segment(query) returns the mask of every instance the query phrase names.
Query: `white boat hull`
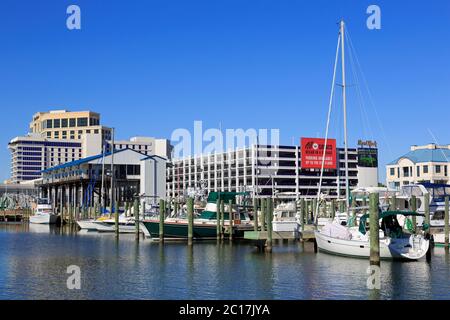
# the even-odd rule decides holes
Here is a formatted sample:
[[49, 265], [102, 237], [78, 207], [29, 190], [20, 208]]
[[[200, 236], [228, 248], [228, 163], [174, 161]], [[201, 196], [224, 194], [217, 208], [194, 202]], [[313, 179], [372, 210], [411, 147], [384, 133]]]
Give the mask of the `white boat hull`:
[[[414, 249], [406, 246], [412, 239], [387, 239], [380, 240], [380, 258], [385, 259], [395, 259], [418, 260], [425, 256], [429, 247], [429, 241], [422, 238], [414, 240]], [[334, 238], [315, 231], [315, 236], [318, 248], [322, 251], [333, 254], [353, 257], [368, 258], [370, 257], [370, 246], [368, 241], [346, 240]]]
[[298, 232], [300, 227], [300, 224], [296, 221], [273, 221], [272, 224], [272, 230], [275, 232]]
[[[102, 222], [94, 222], [96, 225], [96, 230], [99, 232], [115, 232], [115, 224], [106, 223]], [[135, 231], [135, 224], [119, 224], [119, 233], [134, 233]]]
[[93, 220], [83, 220], [77, 221], [78, 226], [83, 230], [96, 231], [97, 229], [97, 225], [95, 222], [95, 220], [91, 219]]
[[445, 234], [443, 233], [438, 233], [433, 235], [434, 241], [435, 244], [438, 245], [444, 245], [445, 243]]
[[37, 224], [55, 224], [57, 221], [58, 216], [53, 214], [35, 214], [37, 215], [30, 216], [30, 223]]

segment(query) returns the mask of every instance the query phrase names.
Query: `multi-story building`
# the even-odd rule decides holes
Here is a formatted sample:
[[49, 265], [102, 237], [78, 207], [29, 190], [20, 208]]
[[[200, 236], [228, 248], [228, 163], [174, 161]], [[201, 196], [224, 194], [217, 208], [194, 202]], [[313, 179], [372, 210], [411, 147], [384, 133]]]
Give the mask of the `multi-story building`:
[[[185, 195], [195, 188], [204, 188], [207, 192], [216, 191], [256, 191], [258, 196], [274, 196], [293, 199], [316, 196], [319, 190], [320, 174], [321, 169], [308, 169], [302, 168], [301, 146], [276, 146], [254, 145], [252, 147], [216, 154], [210, 154], [174, 160], [172, 167], [168, 168], [168, 178], [167, 191], [168, 197], [176, 197]], [[348, 154], [349, 188], [353, 189], [359, 186], [363, 187], [374, 186], [378, 185], [378, 172], [376, 167], [369, 168], [374, 170], [368, 171], [364, 164], [359, 162], [358, 155], [362, 149], [350, 148]], [[345, 171], [345, 154], [344, 149], [338, 147], [336, 154], [336, 169], [324, 169], [321, 192], [337, 198], [339, 189], [341, 196], [345, 195], [346, 186]], [[359, 184], [358, 181], [364, 181], [364, 185]]]
[[38, 134], [30, 134], [27, 136], [13, 138], [8, 145], [11, 152], [11, 177], [10, 182], [15, 183], [37, 179], [41, 177], [41, 171], [56, 165], [63, 163], [77, 160], [83, 157], [82, 145], [81, 141], [66, 140], [64, 141], [60, 140], [48, 139], [42, 137]]
[[[111, 151], [112, 129], [101, 125], [99, 113], [88, 111], [72, 112], [64, 110], [55, 110], [53, 111], [35, 113], [29, 127], [30, 133], [26, 136], [20, 136], [11, 140], [8, 146], [12, 154], [10, 183], [17, 183], [42, 178], [42, 171], [59, 165], [102, 153], [105, 145], [107, 153]], [[131, 149], [148, 156], [157, 155], [167, 159], [171, 158], [172, 147], [167, 139], [157, 139], [150, 137], [135, 137], [127, 141], [115, 141], [115, 150]]]
[[49, 139], [74, 140], [82, 140], [83, 135], [90, 134], [101, 135], [103, 141], [111, 139], [111, 129], [100, 125], [100, 114], [95, 112], [87, 111], [72, 112], [65, 110], [54, 110], [47, 112], [39, 112], [34, 115], [29, 127], [30, 131], [28, 132], [39, 134], [43, 137]]
[[450, 166], [450, 145], [443, 145], [430, 144], [422, 146], [412, 146], [410, 152], [409, 152], [386, 165], [386, 175], [387, 185], [392, 188], [399, 188], [406, 185], [420, 183], [438, 183], [449, 184], [450, 182], [449, 172]]

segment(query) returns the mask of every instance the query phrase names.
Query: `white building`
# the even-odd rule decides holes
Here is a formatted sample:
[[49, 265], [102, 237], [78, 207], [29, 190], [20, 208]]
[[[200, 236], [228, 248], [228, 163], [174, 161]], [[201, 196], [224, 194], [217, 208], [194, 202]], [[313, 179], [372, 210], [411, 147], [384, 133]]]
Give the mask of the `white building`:
[[11, 177], [10, 182], [17, 183], [38, 179], [42, 176], [41, 171], [60, 164], [77, 160], [83, 158], [82, 145], [82, 141], [63, 140], [65, 141], [44, 138], [39, 134], [28, 134], [30, 135], [14, 138], [9, 142], [8, 147], [11, 153]]
[[129, 140], [124, 140], [114, 141], [115, 149], [116, 150], [131, 149], [147, 155], [156, 155], [167, 159], [171, 159], [172, 147], [169, 140], [165, 139], [157, 139], [153, 137], [134, 137]]
[[420, 183], [436, 183], [449, 184], [450, 182], [449, 174], [450, 158], [450, 145], [443, 145], [430, 144], [422, 146], [412, 146], [411, 151], [393, 161], [386, 166], [386, 173], [387, 185], [392, 188], [398, 188], [405, 185]]
[[[288, 198], [292, 199], [315, 196], [319, 190], [320, 170], [316, 169], [302, 169], [301, 164], [301, 146], [258, 146], [254, 145], [251, 147], [219, 154], [211, 154], [174, 160], [172, 167], [168, 168], [168, 175], [167, 193], [169, 197], [176, 197], [184, 195], [194, 188], [205, 188], [206, 192], [219, 191], [249, 191], [258, 190], [258, 196], [275, 195], [280, 198]], [[349, 188], [376, 186], [378, 182], [378, 172], [376, 166], [367, 171], [365, 167], [359, 166], [358, 161], [358, 153], [360, 149], [350, 148], [348, 165], [349, 169]], [[337, 169], [324, 169], [322, 192], [333, 197], [337, 197], [339, 188], [341, 196], [345, 195], [345, 162], [344, 151], [341, 147], [336, 150], [338, 155]], [[358, 179], [363, 180], [363, 183], [358, 183]]]
[[[111, 166], [112, 158], [111, 154], [100, 154], [50, 168], [44, 171], [42, 180], [38, 185], [42, 194], [50, 199], [55, 207], [73, 206], [86, 208], [105, 203], [110, 206], [111, 195], [114, 191], [114, 200], [121, 203], [134, 201], [136, 196], [145, 195], [141, 200], [151, 204], [151, 200], [157, 201], [166, 197], [166, 159], [156, 156], [150, 156], [128, 149], [124, 149], [114, 153], [114, 179], [113, 190], [111, 190]], [[106, 199], [100, 198], [103, 193]], [[103, 166], [105, 170], [103, 175]]]

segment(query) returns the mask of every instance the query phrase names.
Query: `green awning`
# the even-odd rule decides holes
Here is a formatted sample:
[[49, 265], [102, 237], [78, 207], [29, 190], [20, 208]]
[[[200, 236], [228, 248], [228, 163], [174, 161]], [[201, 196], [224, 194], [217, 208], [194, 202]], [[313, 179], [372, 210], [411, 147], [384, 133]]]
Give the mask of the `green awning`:
[[[410, 211], [387, 211], [379, 213], [379, 219], [382, 219], [389, 216], [403, 215], [406, 216], [420, 216], [424, 217], [424, 214], [420, 214], [416, 212]], [[365, 227], [367, 219], [369, 218], [369, 214], [364, 214], [360, 219], [359, 230], [362, 234], [366, 234], [366, 229]]]
[[250, 194], [247, 192], [240, 192], [242, 193], [234, 192], [210, 192], [208, 196], [207, 202], [210, 203], [216, 203], [218, 199], [219, 200], [223, 200], [226, 204], [227, 203], [231, 200], [234, 204], [235, 202], [235, 197], [238, 196], [247, 196]]

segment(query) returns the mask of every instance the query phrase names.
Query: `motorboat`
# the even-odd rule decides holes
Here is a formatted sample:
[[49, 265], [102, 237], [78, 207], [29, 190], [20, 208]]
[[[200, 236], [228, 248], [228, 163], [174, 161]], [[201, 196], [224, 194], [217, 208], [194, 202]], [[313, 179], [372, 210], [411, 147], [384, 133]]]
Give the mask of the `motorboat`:
[[[83, 220], [77, 221], [78, 226], [83, 230], [103, 232], [115, 232], [116, 228], [115, 227], [115, 219], [108, 216], [104, 216], [94, 220], [95, 219]], [[135, 221], [134, 217], [127, 217], [124, 215], [120, 215], [118, 223], [119, 229], [119, 233], [135, 233]]]
[[275, 208], [273, 213], [272, 230], [275, 232], [298, 232], [301, 225], [300, 222], [300, 217], [297, 211], [296, 206], [294, 202], [289, 202], [287, 203], [281, 203]]
[[[233, 227], [230, 229], [230, 220], [229, 213], [230, 209], [228, 203], [231, 199], [235, 204], [235, 196], [246, 196], [248, 193], [225, 192], [211, 192], [208, 197], [206, 206], [198, 218], [194, 216], [193, 231], [193, 237], [198, 240], [213, 239], [217, 238], [217, 200], [222, 200], [225, 202], [224, 209], [224, 223], [222, 232], [227, 229], [228, 233], [224, 232], [227, 238], [232, 231], [234, 238], [243, 238], [245, 231], [250, 231], [254, 229], [254, 225], [246, 211], [240, 209], [237, 205], [232, 205], [232, 213]], [[180, 210], [183, 216], [171, 217], [164, 219], [164, 238], [183, 239], [188, 237], [188, 218], [184, 211]], [[145, 219], [142, 224], [146, 229], [143, 234], [149, 234], [154, 238], [159, 238], [159, 228], [160, 222], [159, 217], [149, 219]]]
[[30, 216], [29, 222], [35, 224], [55, 224], [57, 221], [58, 217], [54, 212], [53, 208], [49, 200], [47, 199], [38, 199], [37, 202], [36, 207], [33, 213], [34, 214]]

